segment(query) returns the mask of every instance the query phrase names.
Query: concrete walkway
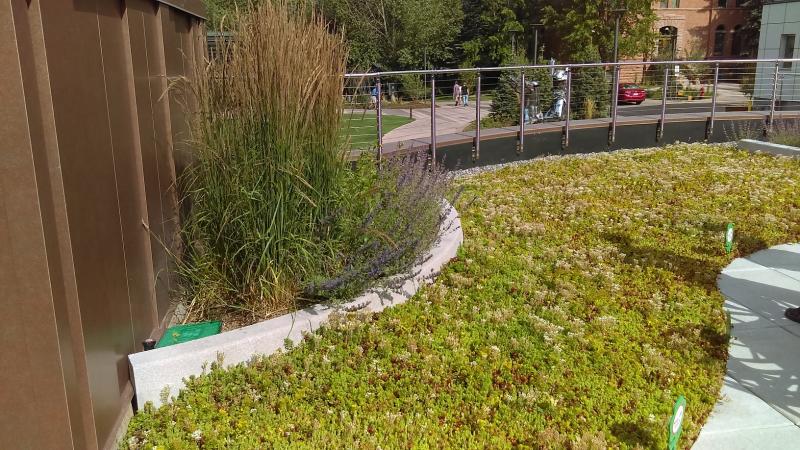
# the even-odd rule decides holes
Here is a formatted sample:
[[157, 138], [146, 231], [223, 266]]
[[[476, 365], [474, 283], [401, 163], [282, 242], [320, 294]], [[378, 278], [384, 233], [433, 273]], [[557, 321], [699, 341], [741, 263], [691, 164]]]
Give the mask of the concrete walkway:
[[[449, 101], [442, 104], [437, 99], [437, 103], [436, 116], [437, 135], [461, 133], [469, 123], [475, 120], [475, 107], [472, 101], [468, 107], [453, 106], [453, 102]], [[413, 111], [414, 121], [393, 130], [384, 136], [385, 143], [430, 137], [431, 133], [430, 116], [430, 108], [420, 108]], [[486, 117], [489, 113], [491, 101], [481, 101], [481, 118]], [[408, 110], [396, 110], [386, 109], [383, 113], [408, 116]]]
[[726, 376], [719, 401], [694, 446], [694, 450], [717, 449], [758, 449], [762, 450], [800, 448], [800, 336], [800, 324], [788, 320], [783, 315], [785, 308], [800, 306], [800, 244], [777, 246], [734, 261], [718, 277], [718, 286], [726, 299], [725, 308], [730, 313], [733, 325]]

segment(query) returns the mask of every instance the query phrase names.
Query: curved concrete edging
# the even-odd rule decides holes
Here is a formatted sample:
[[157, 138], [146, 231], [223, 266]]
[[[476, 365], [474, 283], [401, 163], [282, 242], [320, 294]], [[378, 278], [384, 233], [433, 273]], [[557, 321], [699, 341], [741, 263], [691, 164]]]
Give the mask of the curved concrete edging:
[[766, 153], [774, 155], [791, 156], [796, 158], [800, 158], [800, 148], [791, 146], [778, 144], [756, 140], [750, 139], [743, 139], [737, 142], [739, 147], [752, 153]]
[[800, 346], [800, 325], [785, 318], [783, 314], [786, 308], [800, 306], [800, 244], [785, 244], [772, 247], [735, 260], [720, 272], [717, 284], [725, 299], [724, 309], [730, 314], [732, 327], [728, 353], [727, 369], [717, 403], [694, 444], [693, 450], [736, 449], [780, 450], [798, 447], [800, 440], [800, 396], [798, 392], [800, 365], [797, 350]]
[[424, 283], [431, 281], [456, 254], [463, 241], [463, 233], [459, 216], [454, 207], [446, 202], [443, 208], [448, 213], [440, 228], [438, 241], [423, 259], [421, 263], [410, 270], [407, 275], [412, 275], [398, 288], [389, 288], [370, 291], [345, 304], [330, 306], [320, 304], [255, 324], [198, 340], [129, 355], [130, 369], [138, 404], [143, 405], [148, 401], [159, 407], [161, 403], [161, 393], [166, 387], [173, 396], [184, 386], [184, 378], [202, 373], [206, 364], [217, 360], [217, 355], [222, 353], [226, 367], [245, 362], [258, 355], [269, 355], [282, 348], [286, 339], [299, 342], [304, 332], [312, 332], [322, 326], [333, 312], [353, 309], [376, 312], [403, 303], [413, 296]]

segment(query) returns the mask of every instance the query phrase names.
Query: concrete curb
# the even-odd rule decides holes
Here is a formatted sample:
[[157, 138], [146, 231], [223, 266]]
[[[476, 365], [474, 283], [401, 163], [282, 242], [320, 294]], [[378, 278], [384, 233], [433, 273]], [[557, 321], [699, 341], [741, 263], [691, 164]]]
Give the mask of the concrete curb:
[[407, 275], [413, 275], [398, 288], [370, 291], [345, 304], [335, 306], [317, 305], [256, 324], [193, 341], [129, 355], [130, 369], [137, 401], [140, 406], [151, 401], [156, 407], [161, 405], [161, 393], [167, 388], [172, 396], [185, 386], [183, 380], [189, 376], [202, 374], [206, 365], [217, 360], [218, 354], [223, 355], [225, 367], [249, 361], [257, 355], [269, 355], [282, 348], [286, 339], [296, 342], [301, 340], [303, 333], [312, 332], [322, 326], [333, 312], [352, 309], [375, 312], [403, 303], [413, 296], [423, 284], [431, 281], [456, 254], [463, 241], [463, 233], [459, 216], [454, 207], [445, 201], [444, 209], [448, 212], [440, 230], [440, 239], [428, 253], [421, 264], [413, 268]]
[[753, 153], [761, 152], [770, 154], [796, 157], [800, 157], [800, 148], [796, 147], [772, 143], [750, 139], [745, 139], [738, 141], [738, 147]]

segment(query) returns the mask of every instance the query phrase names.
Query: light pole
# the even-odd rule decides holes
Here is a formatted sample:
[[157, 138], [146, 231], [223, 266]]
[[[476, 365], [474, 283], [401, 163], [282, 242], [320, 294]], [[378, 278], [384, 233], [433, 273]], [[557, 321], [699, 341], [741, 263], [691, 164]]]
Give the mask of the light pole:
[[611, 109], [612, 122], [609, 137], [609, 144], [613, 144], [615, 142], [616, 132], [616, 126], [618, 102], [619, 90], [620, 67], [618, 63], [619, 30], [621, 17], [627, 10], [624, 8], [617, 8], [612, 10], [612, 12], [615, 16], [615, 26], [613, 68], [614, 72], [613, 73], [612, 98]]
[[617, 63], [618, 61], [619, 31], [621, 18], [627, 10], [626, 8], [618, 8], [611, 11], [615, 17], [615, 28], [614, 47], [614, 51], [613, 62]]
[[539, 27], [545, 25], [542, 23], [535, 23], [531, 25], [534, 29], [534, 58], [533, 63], [534, 65], [538, 64], [538, 31]]

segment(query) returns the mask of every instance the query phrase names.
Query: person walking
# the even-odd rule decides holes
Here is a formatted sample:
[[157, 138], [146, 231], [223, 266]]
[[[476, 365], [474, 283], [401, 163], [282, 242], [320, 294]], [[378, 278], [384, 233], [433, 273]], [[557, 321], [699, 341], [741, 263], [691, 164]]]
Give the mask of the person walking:
[[373, 86], [370, 91], [370, 105], [369, 109], [377, 109], [378, 95], [378, 91], [377, 86]]
[[455, 106], [459, 106], [460, 103], [462, 99], [462, 89], [461, 85], [459, 85], [458, 81], [456, 81], [453, 87], [453, 95], [455, 102]]
[[465, 108], [466, 107], [468, 106], [469, 98], [469, 92], [468, 88], [465, 84], [462, 89], [462, 104]]

